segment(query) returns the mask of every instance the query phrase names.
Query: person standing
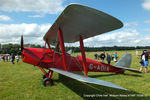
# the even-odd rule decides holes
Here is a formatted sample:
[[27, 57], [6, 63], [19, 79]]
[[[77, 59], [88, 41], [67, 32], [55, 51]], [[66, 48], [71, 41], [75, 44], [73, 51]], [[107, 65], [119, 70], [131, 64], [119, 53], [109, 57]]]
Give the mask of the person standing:
[[103, 63], [105, 58], [105, 53], [101, 53], [100, 57], [102, 61]]
[[11, 60], [12, 64], [16, 64], [14, 63], [15, 57], [15, 56], [13, 54]]
[[95, 59], [98, 59], [98, 54], [96, 53], [95, 55], [94, 53]]
[[6, 54], [5, 58], [8, 63], [8, 56]]
[[112, 63], [111, 62], [111, 55], [110, 57], [109, 53], [107, 53], [107, 58], [106, 59], [108, 64]]
[[17, 60], [17, 64], [18, 63], [20, 58], [19, 59], [19, 55], [16, 56]]
[[148, 55], [147, 50], [144, 50], [141, 56], [141, 67], [139, 71], [142, 72], [144, 66], [145, 68], [145, 73], [147, 73], [149, 61], [148, 62], [149, 58], [149, 53]]
[[5, 62], [5, 56], [2, 56], [3, 62]]
[[138, 51], [136, 49], [136, 56], [138, 56]]
[[114, 54], [114, 61], [117, 62], [118, 60], [118, 55], [116, 51]]
[[2, 61], [2, 56], [0, 56], [0, 60]]
[[10, 55], [8, 55], [8, 61], [10, 61]]

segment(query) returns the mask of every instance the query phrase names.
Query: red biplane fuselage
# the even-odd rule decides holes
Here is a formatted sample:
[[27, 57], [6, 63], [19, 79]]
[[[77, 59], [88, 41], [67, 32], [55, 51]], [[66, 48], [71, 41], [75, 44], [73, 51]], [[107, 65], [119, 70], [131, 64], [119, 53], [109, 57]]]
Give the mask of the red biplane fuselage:
[[[25, 62], [31, 64], [35, 66], [37, 66], [48, 69], [51, 68], [56, 68], [60, 69], [65, 70], [64, 66], [63, 65], [62, 54], [54, 52], [53, 50], [49, 49], [32, 48], [29, 48], [25, 47], [23, 51], [24, 59], [23, 57], [23, 62]], [[116, 73], [124, 71], [122, 70], [124, 69], [117, 68], [111, 65], [107, 64], [97, 61], [96, 61], [92, 59], [86, 58], [86, 67], [88, 72], [114, 72]], [[75, 57], [69, 56], [71, 55], [67, 53], [65, 54], [66, 56], [66, 61], [67, 71], [84, 71], [82, 61], [82, 57], [80, 56]]]

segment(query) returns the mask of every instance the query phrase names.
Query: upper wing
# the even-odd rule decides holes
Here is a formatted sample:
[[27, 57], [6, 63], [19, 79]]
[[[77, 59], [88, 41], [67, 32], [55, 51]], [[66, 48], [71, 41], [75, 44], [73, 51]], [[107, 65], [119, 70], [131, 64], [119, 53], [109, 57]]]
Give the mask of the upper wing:
[[86, 6], [76, 4], [72, 4], [68, 6], [67, 6], [58, 18], [50, 28], [44, 37], [44, 40], [47, 40], [50, 44], [54, 44], [54, 43], [58, 42], [58, 37], [57, 33], [59, 26], [63, 33], [64, 41], [66, 43], [70, 43], [74, 42], [79, 41], [79, 35], [82, 35], [83, 39], [84, 39], [97, 35], [107, 32], [117, 29], [121, 28], [123, 26], [122, 22], [115, 18], [103, 12]]
[[125, 90], [128, 90], [124, 88], [110, 82], [105, 81], [92, 78], [83, 76], [69, 72], [61, 70], [62, 69], [50, 68], [50, 70], [52, 70], [66, 76], [77, 80], [80, 81], [84, 82], [89, 83], [100, 85], [114, 88]]

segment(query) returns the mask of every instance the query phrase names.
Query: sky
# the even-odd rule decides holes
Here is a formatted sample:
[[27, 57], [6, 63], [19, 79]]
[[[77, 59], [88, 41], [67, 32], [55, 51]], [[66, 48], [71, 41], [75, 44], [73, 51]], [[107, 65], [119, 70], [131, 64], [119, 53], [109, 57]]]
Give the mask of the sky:
[[[37, 44], [44, 45], [44, 42], [43, 37], [51, 26], [55, 21], [57, 18], [65, 8], [68, 5], [73, 3], [88, 6], [97, 9], [113, 16], [122, 21], [124, 25], [121, 29], [116, 30], [100, 35], [86, 39], [84, 41], [85, 46], [93, 47], [110, 46], [150, 46], [150, 0], [0, 0], [0, 43], [3, 44], [11, 43], [15, 44], [19, 44], [21, 35], [24, 35], [24, 39], [25, 43]], [[77, 43], [69, 44], [64, 44], [67, 46], [79, 46], [79, 45], [78, 41]]]

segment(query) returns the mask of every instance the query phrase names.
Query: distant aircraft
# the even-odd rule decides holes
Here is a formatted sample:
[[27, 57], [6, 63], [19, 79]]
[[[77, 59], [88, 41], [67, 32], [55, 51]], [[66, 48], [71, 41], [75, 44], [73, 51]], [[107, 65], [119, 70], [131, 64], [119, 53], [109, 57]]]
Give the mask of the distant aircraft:
[[[49, 86], [53, 85], [53, 79], [52, 81], [53, 71], [54, 71], [61, 74], [66, 76], [83, 82], [101, 85], [105, 86], [110, 87], [126, 90], [128, 89], [126, 89], [113, 83], [88, 77], [88, 72], [108, 72], [121, 73], [127, 70], [135, 72], [139, 72], [139, 71], [132, 69], [129, 68], [131, 63], [131, 55], [129, 54], [126, 55], [117, 62], [114, 66], [97, 61], [96, 61], [92, 59], [86, 58], [84, 47], [83, 39], [84, 39], [98, 35], [104, 33], [117, 29], [121, 28], [123, 26], [122, 22], [115, 18], [101, 11], [85, 6], [77, 4], [72, 4], [68, 6], [67, 6], [61, 14], [48, 31], [45, 35], [44, 37], [45, 43], [45, 47], [44, 49], [36, 48], [32, 48], [24, 47], [23, 44], [23, 35], [21, 38], [21, 48], [23, 56], [23, 62], [31, 64], [35, 66], [38, 66], [44, 74], [44, 78], [43, 82], [44, 86]], [[80, 43], [81, 55], [83, 56], [73, 57], [67, 53], [65, 49], [64, 43], [72, 43], [77, 41], [81, 42]], [[84, 76], [73, 73], [72, 72], [74, 71], [83, 71], [85, 75]], [[52, 50], [50, 44], [55, 46], [55, 50]], [[49, 71], [47, 72], [43, 69], [48, 69]], [[48, 49], [46, 49], [46, 45], [48, 45]]]

